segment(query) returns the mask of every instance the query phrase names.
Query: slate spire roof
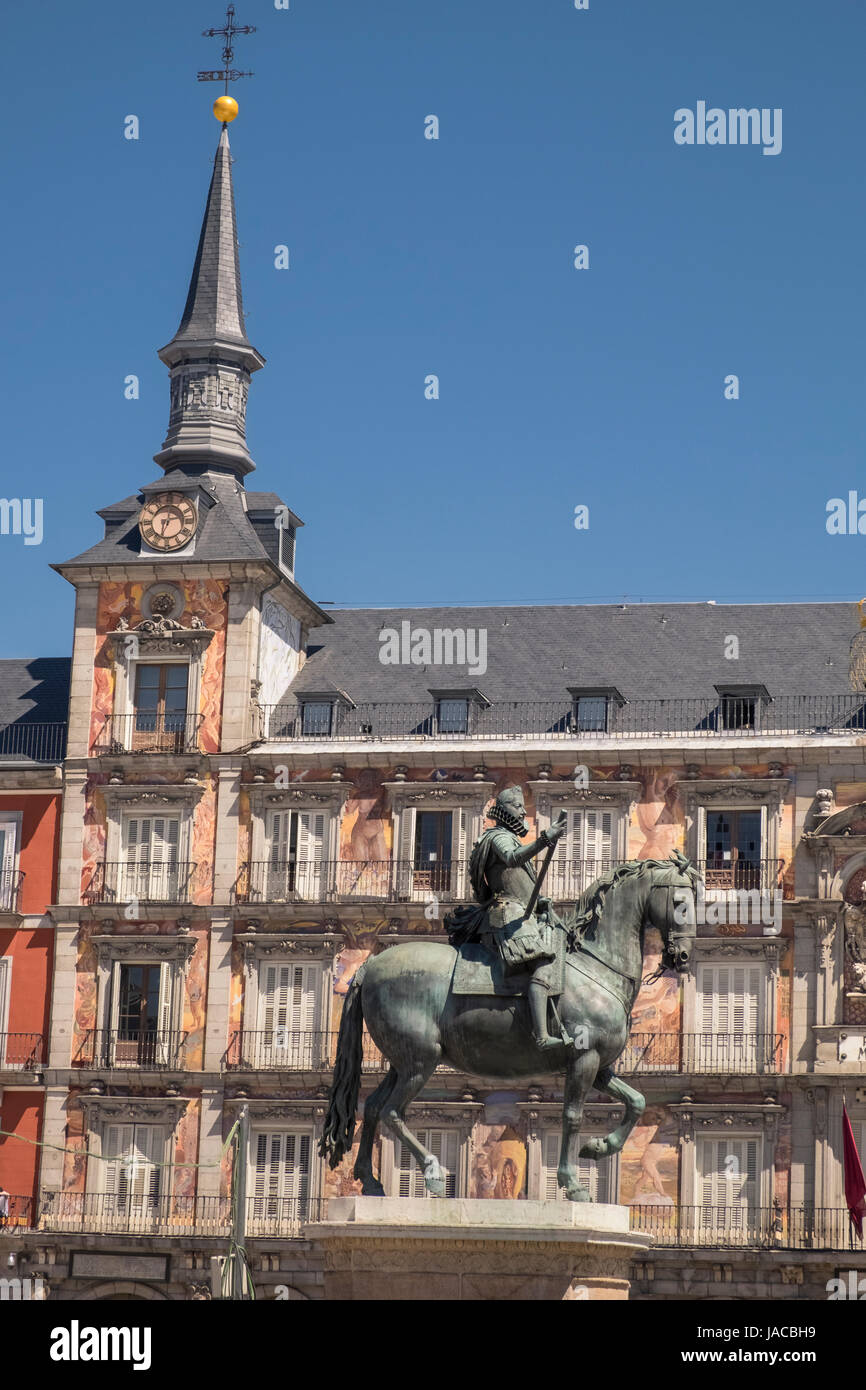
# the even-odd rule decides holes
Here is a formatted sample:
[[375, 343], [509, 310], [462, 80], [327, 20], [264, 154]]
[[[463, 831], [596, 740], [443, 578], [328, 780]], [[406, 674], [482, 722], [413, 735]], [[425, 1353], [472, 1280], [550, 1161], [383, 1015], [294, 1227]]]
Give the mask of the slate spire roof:
[[167, 472], [191, 464], [197, 467], [228, 467], [240, 478], [255, 468], [247, 448], [245, 429], [247, 397], [251, 373], [264, 366], [264, 359], [250, 343], [245, 329], [229, 139], [224, 125], [217, 150], [197, 251], [184, 310], [177, 333], [158, 353], [171, 372], [171, 405], [168, 431], [161, 452], [154, 457]]

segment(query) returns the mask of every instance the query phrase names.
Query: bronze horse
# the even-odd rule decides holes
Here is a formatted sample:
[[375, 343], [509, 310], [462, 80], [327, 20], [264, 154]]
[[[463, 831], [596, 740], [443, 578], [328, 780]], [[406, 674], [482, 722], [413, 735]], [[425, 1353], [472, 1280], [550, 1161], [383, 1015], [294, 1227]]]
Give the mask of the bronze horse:
[[[478, 1077], [512, 1081], [565, 1071], [562, 1142], [557, 1177], [569, 1200], [590, 1201], [589, 1191], [578, 1182], [576, 1156], [599, 1159], [620, 1149], [646, 1107], [644, 1097], [613, 1074], [613, 1065], [627, 1044], [631, 1009], [640, 987], [645, 927], [652, 925], [662, 934], [664, 952], [660, 969], [687, 970], [692, 946], [694, 914], [680, 905], [692, 901], [699, 874], [681, 854], [667, 859], [628, 862], [596, 880], [580, 897], [567, 924], [566, 987], [558, 1002], [561, 1021], [573, 1043], [540, 1055], [532, 1037], [526, 999], [494, 996], [454, 996], [450, 988], [457, 951], [449, 944], [429, 940], [398, 944], [365, 961], [354, 978], [343, 1007], [332, 1086], [320, 1152], [334, 1168], [353, 1145], [361, 1079], [363, 1022], [391, 1068], [365, 1103], [362, 1137], [353, 1171], [365, 1195], [385, 1195], [372, 1167], [373, 1144], [380, 1118], [417, 1159], [430, 1195], [444, 1196], [444, 1176], [437, 1158], [425, 1149], [405, 1123], [405, 1112], [440, 1062]], [[578, 1147], [584, 1102], [592, 1087], [625, 1104], [625, 1116], [613, 1133]]]

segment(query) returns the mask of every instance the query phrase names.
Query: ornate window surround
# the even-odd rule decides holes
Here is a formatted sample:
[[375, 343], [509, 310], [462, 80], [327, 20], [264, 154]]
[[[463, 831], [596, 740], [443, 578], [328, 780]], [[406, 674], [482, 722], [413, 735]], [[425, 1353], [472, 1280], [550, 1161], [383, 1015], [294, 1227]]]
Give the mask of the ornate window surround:
[[[527, 1148], [527, 1200], [544, 1200], [543, 1181], [543, 1150], [545, 1135], [552, 1130], [562, 1131], [562, 1102], [526, 1101], [517, 1103], [516, 1108], [524, 1117]], [[583, 1139], [595, 1136], [601, 1137], [611, 1132], [619, 1122], [621, 1107], [613, 1103], [590, 1104], [585, 1105], [581, 1135]], [[616, 1201], [619, 1193], [621, 1154], [617, 1153], [605, 1160], [609, 1165], [611, 1199]]]
[[110, 864], [122, 860], [122, 840], [123, 814], [132, 810], [143, 815], [176, 812], [180, 817], [180, 831], [178, 849], [178, 861], [185, 864], [191, 860], [191, 846], [194, 811], [203, 794], [204, 788], [199, 782], [187, 782], [180, 784], [106, 783], [96, 788], [103, 793], [107, 819], [105, 860]]
[[686, 854], [695, 862], [700, 863], [705, 859], [706, 833], [706, 814], [708, 810], [760, 810], [762, 814], [761, 841], [761, 859], [776, 861], [779, 857], [779, 834], [781, 823], [781, 810], [791, 780], [785, 777], [767, 778], [718, 779], [682, 778], [677, 781], [687, 818]]
[[[484, 819], [484, 810], [494, 793], [496, 783], [484, 780], [472, 780], [463, 782], [444, 781], [439, 783], [407, 781], [390, 782], [382, 784], [391, 805], [393, 825], [393, 860], [398, 861], [411, 861], [414, 857], [414, 827], [416, 810], [425, 810], [458, 813], [453, 822], [452, 839], [452, 859], [468, 859], [472, 845], [480, 836]], [[459, 852], [461, 838], [465, 846], [464, 853]], [[461, 820], [464, 827], [461, 835]]]
[[535, 803], [539, 831], [548, 828], [560, 810], [595, 809], [613, 811], [615, 818], [615, 839], [612, 857], [618, 861], [626, 860], [628, 829], [632, 808], [640, 796], [641, 784], [634, 781], [591, 780], [585, 789], [576, 788], [573, 781], [532, 780], [527, 783]]
[[[479, 1102], [421, 1102], [410, 1103], [406, 1115], [407, 1125], [413, 1132], [420, 1128], [440, 1128], [455, 1131], [458, 1137], [458, 1167], [456, 1177], [456, 1197], [467, 1197], [469, 1192], [471, 1152], [471, 1136], [474, 1126], [484, 1114], [484, 1104]], [[380, 1180], [387, 1193], [394, 1193], [397, 1150], [396, 1136], [382, 1131]]]
[[[200, 619], [193, 618], [190, 628], [184, 628], [170, 619], [148, 616], [132, 629], [124, 622], [106, 636], [113, 663], [114, 683], [113, 712], [115, 716], [131, 716], [134, 712], [134, 698], [137, 665], [141, 662], [158, 662], [162, 664], [183, 664], [189, 667], [187, 710], [190, 715], [199, 714], [204, 654], [215, 634], [213, 630], [207, 629]], [[170, 585], [159, 585], [160, 590], [175, 589]]]
[[226, 1111], [231, 1111], [243, 1105], [248, 1107], [250, 1124], [248, 1152], [246, 1156], [248, 1179], [252, 1168], [255, 1138], [258, 1132], [291, 1131], [310, 1133], [311, 1138], [311, 1154], [309, 1198], [314, 1201], [324, 1194], [325, 1160], [318, 1155], [318, 1145], [322, 1135], [327, 1105], [326, 1099], [297, 1099], [249, 1098], [242, 1089], [231, 1097], [227, 1096], [224, 1103]]
[[268, 857], [267, 824], [269, 813], [278, 810], [325, 813], [326, 825], [322, 858], [327, 861], [336, 861], [339, 857], [340, 822], [344, 805], [353, 790], [352, 782], [303, 782], [284, 788], [277, 788], [273, 781], [257, 781], [241, 784], [248, 794], [251, 816], [250, 860], [259, 863]]
[[737, 965], [764, 964], [764, 974], [761, 1005], [764, 1018], [759, 1018], [759, 1032], [776, 1033], [777, 1005], [782, 953], [789, 943], [777, 937], [744, 937], [728, 938], [695, 936], [693, 944], [692, 968], [683, 976], [683, 1034], [694, 1034], [700, 1032], [697, 1016], [697, 965], [715, 963]]
[[780, 1118], [785, 1114], [785, 1107], [770, 1099], [761, 1103], [737, 1106], [714, 1103], [694, 1103], [686, 1097], [682, 1102], [670, 1104], [670, 1110], [678, 1119], [680, 1144], [680, 1205], [684, 1207], [699, 1206], [696, 1138], [701, 1137], [716, 1139], [728, 1136], [735, 1139], [759, 1138], [757, 1206], [766, 1209], [772, 1208], [775, 1153]]
[[258, 1029], [261, 969], [263, 963], [273, 959], [277, 963], [319, 965], [321, 970], [318, 1003], [319, 1030], [328, 1031], [330, 1027], [333, 973], [335, 956], [342, 948], [342, 941], [333, 934], [314, 934], [295, 935], [241, 932], [236, 934], [234, 939], [243, 945], [246, 980], [243, 997], [242, 1029], [246, 1032]]
[[96, 1015], [103, 1030], [111, 1030], [116, 1009], [116, 995], [120, 964], [166, 964], [170, 973], [169, 986], [171, 1005], [170, 1010], [173, 1029], [178, 1029], [182, 1018], [184, 978], [196, 946], [196, 938], [187, 931], [179, 931], [175, 934], [104, 934], [90, 936], [90, 941], [97, 949], [97, 1006]]

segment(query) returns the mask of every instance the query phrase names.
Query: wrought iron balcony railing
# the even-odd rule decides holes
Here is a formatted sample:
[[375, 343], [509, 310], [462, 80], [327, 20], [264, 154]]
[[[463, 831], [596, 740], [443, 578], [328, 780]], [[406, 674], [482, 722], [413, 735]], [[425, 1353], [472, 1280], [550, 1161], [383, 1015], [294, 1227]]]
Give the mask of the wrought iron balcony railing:
[[44, 1036], [40, 1033], [28, 1032], [30, 1033], [0, 1033], [0, 1070], [32, 1070], [44, 1064]]
[[110, 754], [115, 755], [125, 752], [181, 754], [200, 750], [199, 734], [203, 719], [202, 714], [159, 714], [151, 712], [137, 712], [132, 714], [110, 717], [99, 732], [92, 747], [94, 755]]
[[243, 866], [234, 889], [235, 902], [256, 903], [302, 901], [312, 902], [344, 899], [429, 903], [435, 898], [441, 902], [463, 901], [468, 895], [467, 860], [454, 860], [417, 867], [413, 861], [271, 861], [250, 862]]
[[737, 858], [727, 862], [717, 858], [698, 861], [696, 865], [704, 881], [707, 899], [711, 900], [720, 893], [744, 893], [781, 891], [784, 897], [793, 897], [793, 885], [784, 881], [786, 863], [785, 859], [753, 859]]
[[101, 1030], [87, 1030], [73, 1058], [73, 1065], [98, 1068], [163, 1070], [181, 1069], [184, 1065], [184, 1048], [188, 1033], [180, 1030], [150, 1030], [133, 1028], [117, 1028]]
[[617, 1068], [623, 1075], [669, 1073], [688, 1075], [710, 1074], [729, 1075], [785, 1072], [784, 1035], [779, 1033], [651, 1033], [631, 1033]]
[[201, 866], [195, 863], [170, 861], [166, 862], [142, 862], [133, 864], [122, 862], [105, 862], [96, 866], [82, 896], [86, 904], [178, 904], [192, 902]]
[[[37, 1229], [59, 1233], [146, 1234], [164, 1236], [227, 1236], [231, 1228], [231, 1202], [227, 1196], [161, 1195], [151, 1192], [131, 1192], [125, 1189], [118, 1193], [46, 1193], [39, 1208]], [[307, 1223], [321, 1220], [326, 1215], [328, 1198], [295, 1197], [287, 1198], [262, 1194], [249, 1196], [246, 1203], [246, 1234], [252, 1237], [299, 1237]]]
[[19, 911], [21, 890], [25, 876], [24, 872], [20, 870], [1, 870], [0, 875], [0, 913], [15, 913]]
[[66, 723], [20, 722], [0, 726], [0, 767], [6, 762], [60, 763], [65, 755], [67, 728]]
[[630, 1209], [632, 1229], [653, 1235], [655, 1248], [684, 1247], [767, 1249], [817, 1249], [861, 1252], [866, 1248], [862, 1239], [856, 1235], [846, 1208], [794, 1208], [790, 1210], [743, 1205], [692, 1206], [684, 1207], [657, 1203], [632, 1205]]
[[722, 738], [752, 738], [763, 735], [854, 734], [866, 731], [866, 698], [863, 694], [795, 695], [766, 699], [755, 697], [679, 698], [630, 701], [620, 706], [610, 701], [601, 719], [593, 718], [591, 728], [565, 692], [559, 700], [495, 703], [485, 707], [470, 703], [466, 720], [457, 728], [440, 720], [436, 702], [375, 702], [351, 706], [335, 700], [328, 718], [305, 722], [300, 701], [255, 707], [259, 739], [272, 743], [410, 739], [550, 739], [576, 741], [599, 738], [612, 740], [675, 737]]
[[[269, 1070], [293, 1072], [331, 1070], [336, 1056], [337, 1031], [293, 1030], [288, 1027], [278, 1027], [268, 1030], [234, 1031], [223, 1060], [224, 1068], [231, 1070]], [[362, 1045], [362, 1071], [387, 1071], [387, 1064], [365, 1030]]]

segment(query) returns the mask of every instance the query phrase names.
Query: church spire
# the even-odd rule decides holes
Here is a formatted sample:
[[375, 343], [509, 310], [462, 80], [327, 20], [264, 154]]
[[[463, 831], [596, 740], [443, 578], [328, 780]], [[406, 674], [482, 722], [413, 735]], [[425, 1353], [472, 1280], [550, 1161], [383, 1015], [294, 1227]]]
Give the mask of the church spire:
[[229, 468], [242, 477], [255, 467], [246, 446], [245, 416], [250, 374], [264, 365], [264, 359], [248, 341], [244, 321], [228, 128], [223, 124], [186, 304], [177, 333], [158, 355], [170, 370], [171, 405], [168, 431], [161, 451], [154, 458], [166, 471], [187, 466], [212, 466]]

